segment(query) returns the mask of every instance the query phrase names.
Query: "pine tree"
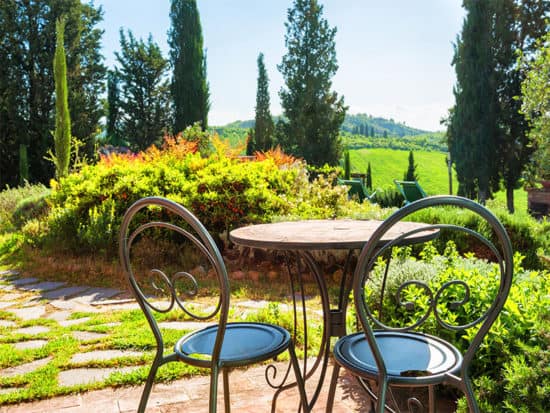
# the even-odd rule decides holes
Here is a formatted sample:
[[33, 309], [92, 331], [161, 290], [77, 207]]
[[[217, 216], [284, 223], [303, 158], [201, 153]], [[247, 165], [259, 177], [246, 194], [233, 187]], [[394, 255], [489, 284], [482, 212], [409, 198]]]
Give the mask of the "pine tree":
[[341, 155], [342, 147], [339, 135], [339, 131], [345, 116], [346, 108], [342, 97], [338, 98], [337, 93], [330, 90], [332, 85], [331, 79], [338, 68], [334, 40], [337, 28], [330, 28], [327, 22], [322, 16], [323, 7], [315, 0], [295, 0], [287, 15], [285, 41], [287, 52], [278, 68], [282, 74], [286, 85], [280, 91], [281, 102], [287, 122], [284, 129], [286, 136], [283, 149], [305, 159], [308, 163], [318, 166], [325, 164], [336, 165]]
[[169, 86], [167, 78], [168, 61], [163, 57], [160, 48], [153, 40], [151, 34], [146, 43], [141, 39], [137, 41], [129, 30], [126, 36], [120, 29], [120, 41], [121, 51], [115, 53], [119, 65], [118, 72], [121, 88], [120, 107], [122, 111], [121, 122], [122, 138], [129, 142], [132, 150], [136, 151], [143, 150], [153, 144], [159, 144], [169, 127], [170, 114], [168, 98]]
[[123, 146], [127, 144], [122, 138], [120, 128], [121, 115], [120, 102], [120, 84], [119, 76], [116, 71], [109, 71], [107, 77], [107, 115], [106, 128], [107, 142], [115, 146]]
[[344, 179], [349, 180], [351, 175], [351, 167], [350, 154], [349, 150], [345, 150], [344, 153]]
[[258, 71], [255, 117], [255, 132], [254, 136], [255, 142], [255, 150], [261, 151], [265, 151], [273, 147], [274, 128], [274, 124], [270, 110], [270, 100], [268, 87], [269, 81], [265, 67], [263, 53], [260, 53], [257, 60]]
[[66, 60], [64, 42], [64, 37], [65, 23], [63, 19], [59, 19], [56, 24], [56, 45], [53, 63], [53, 69], [55, 81], [55, 91], [56, 105], [55, 118], [54, 145], [55, 153], [53, 157], [56, 169], [56, 175], [57, 179], [65, 177], [68, 174], [71, 150], [71, 122], [68, 101], [67, 72]]
[[196, 122], [200, 122], [204, 131], [208, 125], [208, 114], [210, 106], [209, 99], [209, 88], [206, 73], [206, 55], [203, 49], [203, 41], [202, 30], [196, 0], [172, 0], [170, 13], [171, 25], [168, 35], [168, 40], [170, 48], [170, 60], [173, 71], [171, 87], [171, 93], [174, 109], [174, 121], [173, 132], [177, 133], [192, 125]]
[[404, 176], [403, 180], [408, 181], [416, 181], [418, 180], [418, 176], [416, 172], [417, 166], [415, 163], [414, 158], [413, 151], [409, 151], [408, 162], [408, 168], [404, 175]]

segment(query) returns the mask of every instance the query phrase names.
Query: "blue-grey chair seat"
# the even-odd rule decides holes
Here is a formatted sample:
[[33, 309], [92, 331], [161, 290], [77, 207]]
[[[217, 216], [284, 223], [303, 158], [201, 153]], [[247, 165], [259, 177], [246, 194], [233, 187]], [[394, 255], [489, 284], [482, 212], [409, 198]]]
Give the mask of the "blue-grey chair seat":
[[[290, 341], [290, 334], [279, 326], [263, 323], [227, 323], [220, 355], [220, 367], [237, 367], [271, 359], [287, 349]], [[218, 330], [218, 326], [214, 325], [191, 333], [181, 338], [175, 345], [175, 351], [179, 358], [190, 364], [200, 367], [211, 367], [211, 356]]]
[[[430, 384], [437, 378], [445, 374], [456, 374], [459, 370], [462, 363], [462, 355], [455, 347], [445, 341], [433, 336], [411, 332], [404, 333], [400, 332], [376, 331], [374, 334], [386, 366], [389, 381], [393, 384], [416, 385]], [[340, 338], [336, 343], [334, 349], [334, 357], [341, 366], [362, 376], [367, 372], [374, 376], [378, 375], [378, 368], [373, 354], [363, 331]]]

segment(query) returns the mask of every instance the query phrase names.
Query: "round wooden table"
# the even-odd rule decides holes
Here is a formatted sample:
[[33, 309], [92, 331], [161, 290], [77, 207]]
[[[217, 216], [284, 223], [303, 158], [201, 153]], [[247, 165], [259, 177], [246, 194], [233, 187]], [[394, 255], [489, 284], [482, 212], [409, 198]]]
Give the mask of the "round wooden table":
[[[298, 259], [302, 258], [313, 275], [318, 288], [323, 312], [323, 333], [319, 353], [311, 367], [307, 368], [307, 308], [303, 294], [299, 294], [301, 313], [300, 318], [304, 328], [305, 348], [303, 371], [305, 380], [311, 377], [317, 368], [321, 367], [317, 386], [309, 402], [311, 409], [318, 398], [324, 381], [330, 355], [330, 337], [340, 337], [346, 334], [346, 323], [345, 317], [348, 300], [351, 291], [352, 255], [364, 246], [382, 221], [342, 219], [343, 220], [313, 220], [282, 222], [253, 225], [236, 229], [230, 232], [229, 238], [234, 243], [241, 246], [297, 253]], [[339, 299], [336, 308], [331, 308], [325, 277], [311, 252], [330, 249], [347, 250], [348, 254], [340, 283]], [[400, 222], [379, 243], [383, 244], [408, 232], [422, 229], [426, 224], [412, 222]], [[404, 245], [418, 243], [433, 239], [438, 236], [438, 231], [433, 229], [413, 233], [402, 240], [398, 245]], [[295, 283], [303, 287], [301, 274], [295, 276], [290, 273], [295, 324], [298, 322]], [[273, 403], [275, 405], [278, 394], [288, 388], [294, 387], [295, 383], [282, 382], [278, 387]]]

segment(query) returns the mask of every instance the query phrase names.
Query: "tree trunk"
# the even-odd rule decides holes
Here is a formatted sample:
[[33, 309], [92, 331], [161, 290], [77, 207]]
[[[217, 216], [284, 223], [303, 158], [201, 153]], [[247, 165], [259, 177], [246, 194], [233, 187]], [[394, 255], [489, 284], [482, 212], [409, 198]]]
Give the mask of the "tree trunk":
[[515, 212], [514, 203], [514, 190], [513, 186], [507, 186], [506, 190], [506, 194], [507, 208], [509, 213], [512, 214]]

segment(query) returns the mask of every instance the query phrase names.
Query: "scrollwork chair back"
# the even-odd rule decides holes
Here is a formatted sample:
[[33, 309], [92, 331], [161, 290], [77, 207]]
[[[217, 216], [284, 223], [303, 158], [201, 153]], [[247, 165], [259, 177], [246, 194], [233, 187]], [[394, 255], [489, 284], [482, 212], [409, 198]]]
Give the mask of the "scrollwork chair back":
[[[355, 308], [363, 331], [343, 337], [336, 343], [334, 351], [336, 364], [350, 370], [360, 381], [371, 395], [377, 412], [400, 411], [400, 404], [406, 404], [409, 411], [425, 411], [425, 403], [431, 412], [436, 410], [435, 386], [441, 384], [456, 386], [465, 394], [470, 412], [479, 412], [469, 373], [470, 366], [476, 352], [504, 305], [512, 282], [513, 256], [510, 240], [502, 224], [488, 209], [468, 199], [451, 196], [436, 196], [422, 199], [403, 207], [383, 222], [361, 251], [354, 276], [354, 292]], [[437, 217], [449, 217], [452, 222], [457, 214], [467, 214], [476, 225], [470, 227], [441, 222], [402, 234], [387, 242], [380, 241], [399, 221], [408, 220], [422, 210], [427, 218], [426, 209], [438, 207], [448, 211]], [[438, 236], [434, 243], [439, 245], [440, 253], [435, 252], [433, 244], [425, 248], [416, 244], [405, 247], [408, 237], [426, 230], [438, 230]], [[415, 396], [408, 398], [405, 403], [396, 400], [392, 391], [396, 387], [428, 388], [427, 402]], [[461, 245], [454, 249], [447, 243], [447, 256], [441, 253], [449, 239], [458, 239]], [[339, 367], [335, 367], [330, 393], [333, 394]], [[469, 343], [456, 345], [450, 343], [465, 340]], [[465, 247], [471, 248], [472, 252], [465, 254]]]
[[[299, 369], [290, 335], [287, 331], [277, 326], [259, 323], [228, 323], [230, 303], [230, 287], [227, 271], [220, 253], [212, 237], [199, 220], [188, 210], [177, 203], [161, 197], [148, 197], [137, 201], [125, 212], [120, 231], [119, 256], [129, 285], [145, 316], [156, 340], [156, 353], [140, 401], [138, 412], [144, 412], [158, 368], [167, 362], [180, 361], [199, 367], [210, 369], [210, 389], [209, 412], [215, 412], [217, 407], [217, 385], [219, 371], [223, 373], [225, 411], [230, 411], [228, 369], [270, 359], [288, 349], [294, 367]], [[174, 351], [166, 355], [166, 341], [155, 314], [169, 314], [164, 318], [173, 319], [171, 314], [178, 310], [183, 311], [183, 319], [205, 322], [204, 326], [185, 335], [175, 343]], [[307, 403], [302, 382], [297, 380], [304, 407]], [[208, 292], [209, 300], [201, 301], [200, 292]], [[216, 301], [212, 305], [213, 295]]]

